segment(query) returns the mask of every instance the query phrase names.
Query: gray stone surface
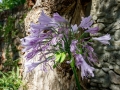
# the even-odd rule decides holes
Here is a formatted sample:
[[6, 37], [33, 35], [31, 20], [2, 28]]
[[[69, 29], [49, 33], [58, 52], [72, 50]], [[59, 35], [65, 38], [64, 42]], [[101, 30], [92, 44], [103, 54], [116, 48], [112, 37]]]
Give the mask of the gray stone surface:
[[104, 77], [106, 74], [104, 71], [100, 70], [99, 69], [96, 73], [95, 71], [96, 77], [101, 78], [99, 77]]
[[114, 37], [116, 41], [119, 40], [120, 40], [120, 30], [116, 30], [115, 35], [114, 33]]
[[116, 64], [120, 66], [120, 60], [118, 58], [116, 61]]
[[110, 87], [111, 90], [120, 90], [120, 86], [119, 85], [115, 85], [113, 83]]
[[120, 76], [115, 73], [114, 72], [110, 70], [109, 72], [110, 80], [111, 82], [115, 84], [120, 85]]
[[120, 75], [120, 66], [116, 65], [114, 67], [114, 72]]
[[107, 72], [111, 69], [107, 68], [103, 68], [101, 69], [105, 72]]
[[[94, 24], [100, 28], [99, 35], [104, 35], [108, 33], [111, 35], [110, 45], [108, 45], [106, 46], [96, 42], [96, 45], [94, 45], [96, 53], [98, 54], [100, 64], [96, 65], [95, 76], [94, 78], [91, 78], [91, 82], [92, 84], [90, 84], [91, 86], [90, 90], [97, 90], [99, 87], [99, 90], [120, 90], [120, 0], [92, 0], [92, 6], [91, 15], [93, 16], [93, 20], [95, 20], [98, 22]], [[93, 84], [94, 82], [96, 84]], [[92, 36], [94, 36], [93, 34]]]

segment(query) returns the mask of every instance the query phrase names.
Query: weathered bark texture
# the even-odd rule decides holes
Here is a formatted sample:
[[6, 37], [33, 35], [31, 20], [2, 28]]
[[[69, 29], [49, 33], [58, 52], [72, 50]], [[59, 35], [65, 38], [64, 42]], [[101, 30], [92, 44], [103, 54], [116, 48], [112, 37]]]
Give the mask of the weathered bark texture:
[[[66, 67], [66, 64], [61, 66], [56, 69], [52, 70], [48, 68], [48, 72], [44, 72], [40, 70], [40, 66], [39, 66], [33, 71], [28, 74], [27, 75], [24, 71], [23, 76], [24, 76], [23, 78], [25, 81], [27, 86], [27, 90], [78, 90], [76, 89], [76, 85], [75, 83], [73, 74], [71, 69]], [[62, 15], [66, 18], [72, 23], [76, 23], [79, 24], [82, 16], [84, 15], [84, 11], [83, 13], [80, 0], [75, 0], [77, 1], [71, 0], [67, 0], [69, 1], [63, 0], [37, 0], [36, 3], [32, 9], [27, 15], [26, 19], [25, 20], [25, 30], [27, 31], [31, 22], [37, 23], [39, 17], [42, 10], [44, 10], [45, 13], [50, 16], [55, 12], [61, 13], [59, 14]], [[37, 59], [38, 58], [34, 58], [33, 61], [36, 61]], [[50, 64], [52, 65], [51, 61]], [[24, 57], [23, 59], [25, 59]]]
[[98, 25], [100, 29], [100, 31], [97, 35], [97, 36], [102, 35], [109, 33], [110, 34], [112, 39], [111, 39], [110, 43], [111, 44], [106, 46], [99, 43], [96, 43], [95, 47], [99, 58], [99, 64], [97, 65], [97, 69], [95, 71], [95, 77], [91, 79], [90, 84], [91, 86], [90, 90], [120, 90], [120, 0], [92, 0], [92, 6], [91, 15], [92, 15], [94, 20], [96, 21], [96, 25]]

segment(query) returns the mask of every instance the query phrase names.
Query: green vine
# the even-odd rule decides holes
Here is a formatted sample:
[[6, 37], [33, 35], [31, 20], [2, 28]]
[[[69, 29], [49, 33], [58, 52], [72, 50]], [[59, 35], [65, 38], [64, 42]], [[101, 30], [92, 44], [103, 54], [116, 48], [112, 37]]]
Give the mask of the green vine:
[[[14, 55], [18, 53], [18, 50], [15, 43], [14, 42], [15, 38], [18, 37], [19, 30], [17, 30], [15, 26], [16, 18], [13, 17], [15, 16], [9, 16], [6, 21], [7, 22], [0, 22], [0, 40], [2, 37], [2, 39], [1, 43], [5, 46], [3, 46], [5, 49], [5, 62], [2, 64], [5, 68], [2, 69], [2, 71], [0, 71], [0, 90], [18, 90], [18, 88], [22, 85], [22, 81], [20, 75], [18, 63], [19, 61], [19, 56], [15, 57]], [[20, 19], [18, 19], [19, 24], [23, 24], [24, 23], [23, 21], [25, 17], [25, 15], [22, 15], [24, 16]]]
[[[22, 84], [21, 78], [19, 74], [19, 68], [16, 69], [18, 70], [14, 70], [14, 67], [13, 70], [8, 72], [1, 72], [0, 70], [0, 78], [1, 76], [0, 81], [0, 90], [18, 90], [19, 86], [20, 88], [21, 82]], [[15, 73], [15, 71], [16, 71], [16, 72]]]
[[2, 3], [0, 3], [0, 11], [3, 11], [8, 9], [12, 9], [18, 6], [22, 5], [27, 1], [25, 0], [2, 0]]

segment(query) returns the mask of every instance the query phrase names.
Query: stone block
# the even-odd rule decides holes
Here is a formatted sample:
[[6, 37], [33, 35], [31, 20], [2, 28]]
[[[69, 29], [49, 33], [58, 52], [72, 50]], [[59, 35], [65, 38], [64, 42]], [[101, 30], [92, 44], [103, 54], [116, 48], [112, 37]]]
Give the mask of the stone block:
[[118, 85], [116, 85], [112, 84], [111, 86], [110, 84], [110, 89], [113, 90], [120, 90], [120, 86]]
[[120, 66], [116, 65], [114, 65], [114, 72], [120, 75]]
[[[116, 74], [116, 73], [111, 70], [109, 71], [110, 81], [114, 84], [120, 85], [120, 76]], [[116, 90], [115, 88], [114, 90]]]
[[116, 41], [120, 40], [120, 30], [116, 30], [115, 35], [114, 33], [114, 37]]

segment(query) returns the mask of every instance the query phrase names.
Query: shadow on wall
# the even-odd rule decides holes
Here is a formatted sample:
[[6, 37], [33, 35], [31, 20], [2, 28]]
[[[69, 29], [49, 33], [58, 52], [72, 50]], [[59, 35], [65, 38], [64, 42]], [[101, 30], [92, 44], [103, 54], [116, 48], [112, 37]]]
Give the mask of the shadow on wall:
[[55, 3], [55, 6], [52, 10], [51, 12], [57, 12], [61, 15], [62, 15], [67, 19], [73, 24], [77, 24], [75, 23], [79, 24], [81, 20], [81, 16], [86, 16], [90, 15], [91, 4], [91, 0], [68, 0], [70, 1], [66, 0], [62, 0], [58, 1], [60, 0], [55, 0], [54, 5]]
[[[27, 13], [27, 10], [23, 7], [25, 6], [20, 6], [15, 8], [10, 10], [6, 10], [2, 12], [0, 12], [0, 52], [1, 56], [0, 54], [1, 60], [0, 58], [1, 65], [7, 60], [16, 60], [20, 58], [20, 38], [24, 37], [25, 36], [24, 25], [24, 19], [26, 15], [25, 13]], [[1, 70], [3, 69], [2, 67]]]
[[110, 45], [104, 46], [106, 45], [103, 45], [96, 41], [95, 50], [99, 58], [99, 63], [100, 64], [96, 65], [95, 76], [96, 77], [92, 78], [90, 83], [91, 87], [90, 90], [98, 90], [99, 87], [99, 90], [120, 90], [120, 82], [119, 84], [120, 78], [120, 45], [120, 1], [118, 0], [93, 0], [92, 5], [93, 3], [92, 7], [91, 16], [92, 14], [93, 18], [96, 22], [96, 24], [99, 28], [100, 29], [98, 34], [95, 35], [97, 36], [101, 35], [110, 34], [111, 36]]
[[27, 0], [27, 4], [28, 8], [32, 8], [35, 4], [37, 0]]

